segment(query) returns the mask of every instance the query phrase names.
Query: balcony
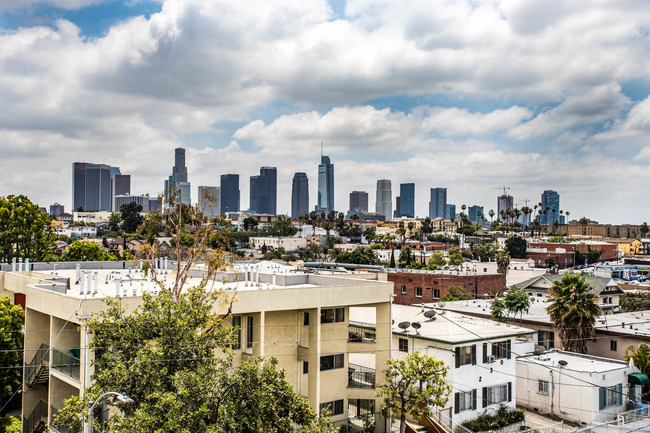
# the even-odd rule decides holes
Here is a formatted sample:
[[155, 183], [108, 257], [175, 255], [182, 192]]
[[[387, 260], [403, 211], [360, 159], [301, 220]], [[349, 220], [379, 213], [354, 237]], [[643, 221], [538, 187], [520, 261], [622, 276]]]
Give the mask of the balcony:
[[55, 370], [63, 373], [77, 380], [80, 378], [80, 366], [79, 349], [70, 349], [69, 354], [56, 349], [52, 349], [52, 361], [51, 368]]
[[376, 332], [375, 325], [366, 323], [356, 322], [350, 321], [349, 327], [349, 337], [348, 342], [371, 343], [376, 343]]
[[354, 364], [348, 364], [348, 388], [359, 388], [374, 389], [376, 382], [376, 374], [375, 369], [370, 368]]

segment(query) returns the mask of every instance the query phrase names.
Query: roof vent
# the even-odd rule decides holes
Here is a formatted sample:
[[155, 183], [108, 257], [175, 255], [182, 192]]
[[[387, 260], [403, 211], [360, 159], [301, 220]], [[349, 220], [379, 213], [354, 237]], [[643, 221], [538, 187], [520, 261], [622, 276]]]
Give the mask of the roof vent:
[[568, 362], [564, 360], [559, 360], [558, 363], [561, 367], [564, 367], [568, 365]]

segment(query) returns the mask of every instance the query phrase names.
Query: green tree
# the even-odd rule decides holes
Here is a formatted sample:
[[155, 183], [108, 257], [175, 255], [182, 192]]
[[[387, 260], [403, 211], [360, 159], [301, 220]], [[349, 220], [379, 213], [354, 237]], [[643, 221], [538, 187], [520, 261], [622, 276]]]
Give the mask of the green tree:
[[497, 294], [492, 301], [490, 306], [490, 310], [492, 317], [492, 319], [498, 322], [507, 323], [506, 315], [507, 311], [503, 298]]
[[0, 196], [0, 261], [10, 263], [15, 258], [29, 259], [33, 261], [39, 261], [55, 250], [55, 236], [51, 224], [51, 217], [41, 212], [37, 205], [33, 203], [24, 195], [10, 195], [5, 198]]
[[12, 303], [9, 297], [0, 297], [0, 364], [3, 368], [0, 371], [0, 408], [2, 408], [7, 400], [21, 384], [22, 376], [22, 371], [21, 367], [23, 359], [22, 351], [23, 347], [23, 337], [22, 333], [24, 318], [24, 313], [21, 307]]
[[524, 312], [530, 308], [531, 302], [529, 297], [526, 292], [520, 289], [515, 286], [511, 286], [505, 293], [503, 297], [503, 302], [508, 314], [512, 314], [516, 317], [518, 315], [522, 318]]
[[112, 212], [110, 215], [108, 222], [109, 228], [111, 232], [117, 232], [120, 230], [121, 220], [122, 222], [122, 217], [120, 212]]
[[[109, 390], [119, 390], [132, 398], [135, 403], [121, 407], [122, 414], [113, 414], [107, 422], [95, 418], [94, 427], [99, 432], [158, 432], [162, 433], [183, 432], [259, 432], [263, 431], [294, 432], [294, 424], [316, 431], [320, 421], [307, 400], [295, 393], [285, 380], [284, 371], [277, 371], [277, 360], [254, 359], [235, 369], [229, 346], [232, 340], [231, 328], [222, 322], [225, 317], [213, 311], [213, 305], [221, 305], [223, 300], [217, 294], [208, 292], [202, 287], [194, 287], [178, 295], [164, 287], [158, 296], [144, 295], [140, 305], [130, 314], [119, 299], [108, 299], [106, 308], [90, 318], [88, 325], [94, 337], [89, 346], [95, 353], [93, 364], [96, 368], [90, 385], [80, 397], [75, 395], [66, 401], [54, 424], [79, 432], [89, 401]], [[217, 357], [217, 351], [226, 356]]]
[[634, 364], [640, 371], [642, 373], [646, 375], [650, 375], [650, 346], [642, 342], [638, 347], [632, 345], [627, 347], [625, 356], [624, 360], [628, 363], [631, 358]]
[[450, 302], [460, 300], [466, 300], [473, 299], [473, 294], [464, 288], [460, 286], [450, 286], [447, 294], [440, 299], [441, 302]]
[[464, 262], [464, 259], [462, 254], [459, 248], [457, 247], [451, 247], [449, 250], [449, 264], [453, 266], [457, 266]]
[[74, 241], [68, 248], [62, 257], [62, 261], [116, 261], [117, 257], [113, 254], [103, 250], [99, 245], [93, 242], [86, 242]]
[[396, 266], [394, 255], [394, 250], [391, 249], [391, 253], [389, 265], [390, 268], [395, 268]]
[[371, 248], [357, 247], [354, 251], [350, 252], [344, 252], [338, 255], [335, 261], [337, 263], [364, 264], [372, 264], [375, 260], [374, 252]]
[[251, 216], [247, 216], [249, 217], [244, 218], [243, 222], [244, 230], [248, 231], [253, 230], [255, 230], [258, 225], [258, 221], [253, 217]]
[[549, 293], [547, 312], [555, 327], [559, 331], [559, 335], [565, 350], [581, 353], [587, 353], [586, 342], [595, 335], [594, 325], [596, 318], [600, 312], [597, 295], [591, 293], [592, 288], [586, 281], [584, 276], [568, 272], [564, 274], [561, 279], [554, 281]]
[[516, 236], [507, 239], [505, 243], [505, 248], [508, 252], [511, 258], [518, 258], [520, 259], [525, 258], [527, 245], [526, 241], [522, 237]]
[[639, 230], [641, 237], [645, 238], [648, 232], [650, 232], [650, 228], [647, 223], [648, 222], [644, 222], [640, 225]]
[[140, 225], [142, 224], [142, 217], [140, 214], [142, 211], [142, 206], [134, 202], [130, 202], [121, 206], [120, 210], [122, 223], [121, 228], [124, 233], [135, 233]]
[[547, 256], [544, 261], [547, 268], [552, 268], [557, 265], [556, 259], [554, 257], [550, 256]]
[[399, 256], [398, 261], [402, 267], [408, 266], [411, 262], [412, 252], [411, 248], [407, 246], [401, 249], [400, 252]]
[[432, 416], [434, 406], [444, 407], [447, 402], [451, 387], [445, 380], [448, 370], [443, 361], [438, 361], [433, 357], [423, 354], [418, 350], [398, 359], [390, 359], [386, 361], [386, 383], [379, 386], [378, 396], [383, 396], [382, 411], [384, 415], [400, 419], [400, 433], [404, 433], [406, 428], [406, 415], [409, 414], [418, 420], [425, 416]]
[[291, 237], [295, 235], [298, 230], [296, 226], [294, 226], [291, 220], [287, 218], [288, 219], [281, 219], [265, 225], [260, 231], [263, 236], [278, 237]]
[[137, 231], [140, 234], [144, 236], [146, 242], [152, 245], [161, 232], [165, 231], [165, 226], [163, 222], [162, 214], [159, 211], [156, 210], [146, 213]]
[[443, 266], [447, 264], [447, 262], [444, 256], [441, 252], [433, 252], [430, 257], [429, 260], [429, 264], [433, 264], [437, 266]]
[[506, 275], [507, 271], [510, 261], [510, 256], [507, 250], [499, 250], [496, 257], [497, 269], [498, 272], [503, 274]]

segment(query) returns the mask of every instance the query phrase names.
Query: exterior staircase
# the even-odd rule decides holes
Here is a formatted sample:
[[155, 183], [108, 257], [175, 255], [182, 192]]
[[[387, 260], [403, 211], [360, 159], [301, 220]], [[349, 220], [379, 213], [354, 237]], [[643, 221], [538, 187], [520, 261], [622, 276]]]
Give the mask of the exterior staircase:
[[42, 343], [32, 360], [25, 368], [25, 384], [30, 388], [32, 388], [39, 384], [46, 384], [49, 379], [49, 345]]
[[48, 406], [46, 401], [40, 400], [32, 412], [27, 418], [23, 418], [22, 431], [24, 433], [41, 433], [45, 431], [47, 427], [48, 421]]

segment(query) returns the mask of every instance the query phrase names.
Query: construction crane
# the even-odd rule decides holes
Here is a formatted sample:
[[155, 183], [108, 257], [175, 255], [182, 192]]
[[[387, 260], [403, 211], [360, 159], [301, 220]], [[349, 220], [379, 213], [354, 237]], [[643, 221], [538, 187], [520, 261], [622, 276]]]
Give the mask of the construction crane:
[[504, 187], [491, 188], [494, 189], [503, 190], [503, 195], [507, 195], [507, 190], [511, 189], [509, 188], [511, 187], [502, 186]]

